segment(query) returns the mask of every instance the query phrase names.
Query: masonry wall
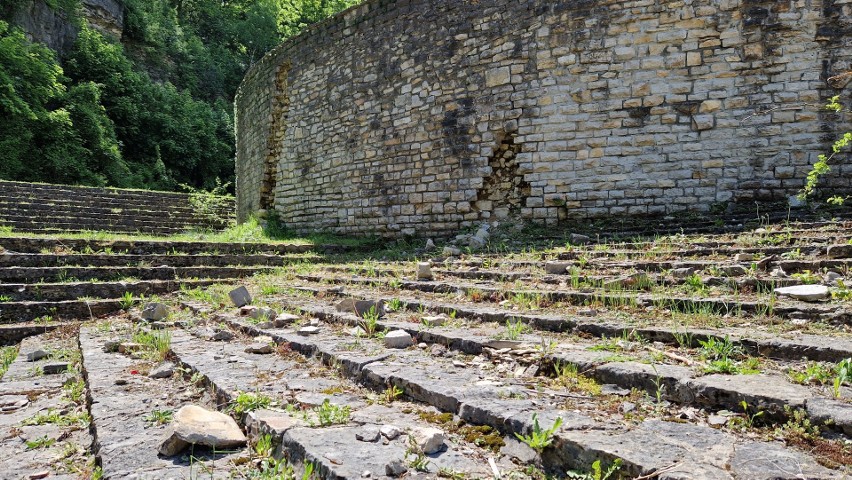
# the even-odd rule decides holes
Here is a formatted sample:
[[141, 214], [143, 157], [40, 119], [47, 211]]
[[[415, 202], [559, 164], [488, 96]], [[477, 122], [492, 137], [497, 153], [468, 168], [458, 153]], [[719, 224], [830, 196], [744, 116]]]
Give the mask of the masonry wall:
[[[548, 224], [567, 219], [620, 215], [638, 216], [707, 209], [731, 203], [782, 200], [797, 192], [817, 155], [828, 150], [834, 132], [852, 125], [818, 107], [837, 94], [849, 106], [851, 85], [827, 78], [852, 70], [852, 0], [798, 1], [716, 0], [670, 1], [370, 0], [279, 46], [250, 70], [236, 97], [238, 210], [240, 219], [259, 209], [274, 208], [286, 224], [299, 230], [323, 229], [356, 234], [445, 234], [482, 221], [513, 216]], [[852, 180], [852, 167], [836, 165], [825, 185], [849, 191]]]

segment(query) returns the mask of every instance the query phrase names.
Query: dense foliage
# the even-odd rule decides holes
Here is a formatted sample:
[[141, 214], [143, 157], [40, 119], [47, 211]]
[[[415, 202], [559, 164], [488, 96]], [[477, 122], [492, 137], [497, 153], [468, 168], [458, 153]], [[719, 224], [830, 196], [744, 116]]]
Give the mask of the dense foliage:
[[[233, 96], [247, 68], [280, 41], [299, 32], [303, 28], [357, 2], [353, 0], [125, 0], [125, 26], [121, 40], [106, 37], [78, 21], [80, 33], [73, 49], [61, 58], [43, 45], [30, 43], [19, 29], [0, 20], [0, 156], [0, 178], [21, 180], [164, 189], [173, 189], [182, 184], [209, 189], [217, 185], [217, 178], [229, 183], [234, 176]], [[67, 9], [72, 22], [78, 8], [73, 0], [46, 1], [52, 8]], [[27, 0], [0, 0], [7, 17]]]

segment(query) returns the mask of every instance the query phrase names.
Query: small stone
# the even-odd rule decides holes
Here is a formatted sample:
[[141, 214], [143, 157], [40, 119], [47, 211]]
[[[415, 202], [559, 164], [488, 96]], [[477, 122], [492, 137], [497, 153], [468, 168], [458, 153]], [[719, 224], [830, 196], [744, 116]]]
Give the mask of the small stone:
[[634, 411], [636, 407], [636, 404], [632, 402], [623, 402], [620, 406], [620, 411], [623, 413], [628, 413]]
[[799, 285], [789, 287], [777, 288], [774, 290], [776, 294], [788, 296], [794, 299], [804, 301], [810, 302], [822, 300], [828, 298], [830, 294], [828, 287], [821, 285]]
[[428, 348], [428, 344], [424, 342], [421, 342], [417, 344], [417, 348], [421, 349], [425, 349]]
[[548, 274], [565, 274], [567, 270], [572, 264], [565, 262], [558, 262], [550, 261], [545, 263], [545, 272]]
[[358, 430], [355, 435], [357, 440], [365, 442], [377, 442], [381, 438], [381, 434], [379, 429], [374, 426], [365, 426]]
[[250, 305], [246, 305], [239, 308], [239, 312], [240, 316], [250, 316], [258, 307]]
[[297, 315], [287, 313], [278, 314], [274, 321], [274, 326], [277, 328], [282, 328], [288, 325], [296, 322], [301, 320], [301, 317]]
[[46, 351], [41, 349], [37, 349], [37, 350], [30, 352], [26, 354], [26, 359], [28, 362], [32, 362], [40, 360], [48, 357], [51, 355]]
[[243, 350], [247, 353], [256, 354], [269, 354], [273, 353], [274, 349], [270, 343], [252, 343]]
[[148, 376], [155, 379], [168, 378], [172, 377], [174, 373], [174, 364], [170, 362], [163, 362], [156, 367], [150, 372]]
[[417, 428], [413, 433], [416, 444], [422, 453], [429, 455], [441, 451], [444, 446], [444, 432], [441, 430], [433, 427]]
[[107, 353], [111, 353], [118, 352], [121, 344], [120, 340], [109, 340], [104, 343], [103, 352]]
[[807, 206], [807, 200], [801, 198], [797, 195], [793, 195], [788, 198], [788, 205], [792, 208], [803, 208]]
[[47, 375], [51, 375], [65, 373], [68, 369], [70, 364], [67, 362], [58, 362], [56, 363], [50, 363], [42, 366], [42, 370], [43, 374]]
[[269, 321], [265, 322], [257, 323], [256, 327], [260, 329], [270, 329], [275, 328], [275, 326], [274, 322], [270, 322]]
[[500, 448], [500, 453], [512, 459], [518, 460], [520, 463], [525, 464], [534, 462], [538, 457], [538, 453], [525, 443], [521, 442], [510, 436], [505, 438], [504, 445]]
[[140, 344], [131, 342], [124, 342], [119, 344], [118, 351], [123, 354], [129, 354], [134, 353], [144, 348], [144, 346]]
[[299, 335], [306, 336], [318, 334], [320, 332], [320, 328], [318, 327], [311, 326], [307, 326], [299, 329], [297, 332]]
[[423, 323], [429, 326], [436, 327], [443, 326], [448, 319], [443, 316], [426, 316], [422, 318], [422, 323]]
[[380, 428], [380, 432], [382, 436], [383, 436], [389, 440], [393, 440], [399, 437], [402, 433], [400, 428], [394, 425], [387, 424], [389, 425], [384, 425]]
[[444, 346], [440, 344], [434, 344], [430, 347], [429, 354], [435, 356], [442, 356], [447, 352], [447, 348]]
[[387, 348], [407, 348], [413, 344], [413, 340], [410, 334], [409, 334], [403, 330], [395, 330], [385, 334], [384, 343]]
[[349, 298], [341, 301], [335, 307], [337, 311], [345, 313], [353, 313], [359, 316], [363, 317], [366, 313], [371, 312], [377, 313], [381, 317], [385, 314], [384, 301], [357, 300]]
[[728, 417], [720, 415], [710, 415], [707, 421], [709, 425], [714, 426], [723, 426], [728, 423], [729, 419]]
[[168, 308], [165, 304], [153, 302], [151, 303], [147, 303], [144, 307], [141, 314], [142, 318], [148, 321], [160, 321], [166, 318], [169, 312]]
[[431, 250], [435, 249], [435, 245], [434, 241], [430, 238], [426, 241], [425, 247], [427, 250]]
[[276, 311], [270, 308], [264, 307], [256, 308], [249, 313], [250, 318], [257, 319], [261, 319], [265, 321], [275, 321], [278, 315]]
[[38, 480], [43, 479], [49, 476], [51, 472], [48, 470], [44, 470], [46, 471], [42, 471], [31, 474], [28, 477], [29, 480]]
[[236, 307], [242, 307], [251, 303], [253, 299], [245, 286], [241, 286], [229, 292], [229, 297]]
[[365, 470], [361, 475], [362, 478], [371, 478], [373, 473], [368, 470]]
[[114, 384], [118, 386], [122, 386], [127, 384], [129, 382], [125, 379], [120, 378], [114, 380]]
[[431, 270], [431, 263], [427, 262], [418, 262], [417, 265], [417, 270], [416, 274], [417, 280], [433, 280], [433, 274]]
[[826, 284], [832, 286], [837, 286], [837, 281], [843, 279], [842, 275], [836, 272], [831, 271], [826, 273], [824, 279]]
[[756, 255], [752, 253], [739, 253], [735, 255], [735, 262], [740, 263], [747, 262], [751, 262], [756, 260]]
[[446, 257], [450, 257], [459, 256], [462, 254], [461, 250], [455, 247], [449, 246], [445, 246], [443, 250], [442, 251], [442, 255]]
[[782, 269], [779, 267], [774, 269], [770, 272], [770, 276], [778, 278], [787, 278], [788, 276], [786, 272]]
[[226, 330], [218, 330], [212, 335], [211, 339], [215, 341], [229, 341], [233, 339], [235, 335], [231, 332]]
[[673, 277], [677, 279], [683, 279], [691, 276], [695, 273], [695, 269], [691, 267], [684, 267], [680, 268], [676, 268], [671, 271]]
[[402, 460], [394, 460], [385, 465], [385, 475], [392, 477], [397, 477], [402, 475], [408, 471], [407, 467]]
[[168, 328], [169, 324], [165, 322], [158, 321], [154, 321], [154, 322], [149, 323], [149, 327], [153, 330], [163, 330]]
[[585, 235], [573, 233], [569, 236], [569, 240], [571, 244], [576, 245], [583, 245], [587, 244], [591, 242], [591, 238]]
[[166, 456], [171, 456], [175, 455], [191, 444], [201, 445], [213, 448], [222, 449], [241, 447], [245, 445], [247, 440], [241, 429], [230, 416], [193, 405], [187, 405], [178, 410], [174, 417], [170, 433], [159, 448], [159, 454]]

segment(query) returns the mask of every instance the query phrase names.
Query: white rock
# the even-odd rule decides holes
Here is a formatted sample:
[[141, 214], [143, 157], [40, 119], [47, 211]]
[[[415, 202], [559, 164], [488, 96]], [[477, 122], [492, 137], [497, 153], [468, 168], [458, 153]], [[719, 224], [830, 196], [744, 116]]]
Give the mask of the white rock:
[[162, 320], [168, 316], [168, 307], [161, 303], [149, 303], [145, 305], [141, 314], [142, 318], [149, 321], [158, 321]]
[[187, 405], [178, 410], [173, 419], [170, 433], [159, 449], [160, 454], [167, 456], [175, 455], [191, 444], [201, 445], [214, 448], [223, 449], [245, 446], [247, 440], [239, 426], [230, 416], [193, 405]]
[[442, 326], [447, 322], [447, 318], [443, 316], [426, 316], [422, 318], [422, 322], [427, 325], [435, 327]]
[[380, 428], [380, 432], [383, 436], [389, 440], [393, 440], [399, 437], [402, 433], [400, 428], [394, 425], [384, 425]]
[[735, 262], [739, 263], [746, 262], [751, 262], [755, 260], [756, 258], [755, 254], [749, 253], [739, 253], [735, 255]]
[[804, 301], [818, 301], [829, 297], [830, 295], [829, 288], [823, 285], [800, 285], [788, 287], [778, 288], [774, 290], [776, 294], [788, 296], [794, 299]]
[[311, 326], [307, 326], [299, 329], [297, 332], [299, 335], [306, 336], [317, 334], [321, 331], [319, 327]]
[[424, 428], [418, 428], [413, 432], [413, 436], [417, 445], [424, 454], [428, 455], [439, 452], [444, 447], [444, 432], [439, 429], [431, 427]]
[[433, 280], [433, 274], [431, 270], [431, 264], [428, 262], [418, 262], [417, 265], [417, 273], [416, 275], [418, 280]]
[[787, 278], [788, 276], [784, 270], [779, 267], [774, 269], [770, 272], [770, 277], [783, 278]]
[[387, 348], [407, 348], [413, 344], [413, 340], [410, 334], [409, 334], [403, 330], [394, 330], [386, 334], [384, 338], [384, 343]]
[[426, 249], [429, 250], [433, 250], [435, 247], [435, 245], [432, 239], [430, 238], [431, 239], [427, 239], [425, 246]]

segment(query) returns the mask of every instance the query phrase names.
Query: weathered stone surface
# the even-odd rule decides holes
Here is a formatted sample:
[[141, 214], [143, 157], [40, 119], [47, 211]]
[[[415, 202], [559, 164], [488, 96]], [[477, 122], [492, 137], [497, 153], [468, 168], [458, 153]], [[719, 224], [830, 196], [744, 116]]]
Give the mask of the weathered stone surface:
[[385, 311], [385, 306], [384, 301], [358, 300], [349, 298], [341, 301], [336, 305], [337, 312], [353, 313], [359, 316], [363, 316], [369, 312], [373, 312], [379, 315], [380, 317], [384, 315]]
[[567, 270], [572, 264], [568, 262], [558, 262], [553, 261], [545, 263], [545, 272], [549, 274], [566, 274]]
[[304, 326], [306, 327], [301, 327], [297, 332], [299, 335], [306, 336], [318, 334], [320, 332], [320, 328], [319, 327], [311, 326]]
[[50, 356], [49, 352], [41, 349], [38, 349], [33, 351], [26, 353], [25, 357], [28, 362], [33, 362], [47, 358]]
[[163, 362], [157, 366], [149, 372], [149, 377], [157, 379], [166, 378], [170, 378], [172, 375], [173, 377], [175, 365], [171, 362]]
[[822, 398], [812, 398], [807, 400], [806, 407], [807, 412], [812, 421], [818, 424], [830, 424], [834, 428], [843, 432], [847, 435], [852, 436], [852, 404], [838, 400]]
[[387, 348], [407, 348], [413, 345], [413, 340], [410, 334], [409, 334], [403, 330], [394, 330], [386, 334], [384, 338], [384, 343]]
[[211, 411], [195, 405], [187, 405], [178, 410], [174, 415], [171, 432], [161, 446], [159, 452], [166, 457], [175, 455], [191, 444], [201, 445], [213, 448], [225, 449], [245, 446], [247, 439], [233, 418], [219, 412]]
[[64, 373], [67, 371], [70, 365], [68, 362], [57, 362], [55, 363], [50, 363], [46, 364], [41, 367], [42, 371], [45, 375], [52, 375]]
[[149, 321], [160, 321], [164, 319], [168, 316], [169, 312], [168, 308], [165, 304], [159, 303], [147, 303], [144, 307], [141, 313], [142, 318]]
[[273, 346], [269, 343], [265, 343], [255, 342], [245, 348], [245, 353], [260, 354], [271, 354], [274, 350]]
[[810, 302], [823, 300], [830, 297], [830, 293], [828, 287], [821, 285], [800, 285], [796, 286], [777, 288], [774, 290], [776, 294], [781, 295], [788, 296], [797, 300], [806, 301]]
[[852, 244], [838, 244], [836, 245], [832, 245], [827, 248], [827, 256], [832, 259], [852, 258]]
[[434, 276], [431, 269], [431, 263], [427, 262], [418, 262], [417, 265], [417, 269], [416, 276], [417, 280], [432, 280]]
[[229, 297], [236, 307], [242, 307], [251, 303], [252, 301], [252, 297], [248, 291], [245, 286], [241, 286], [229, 292]]

